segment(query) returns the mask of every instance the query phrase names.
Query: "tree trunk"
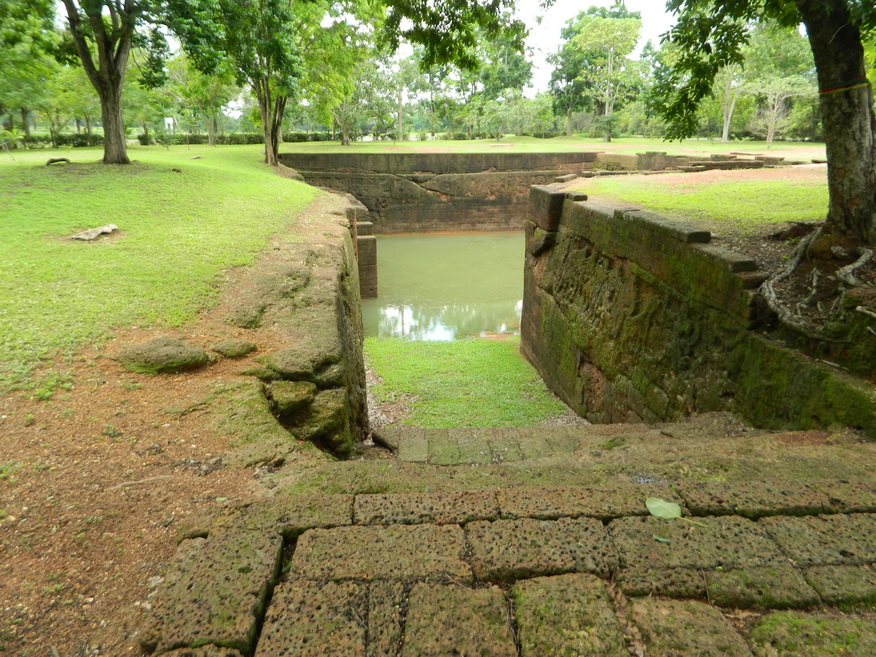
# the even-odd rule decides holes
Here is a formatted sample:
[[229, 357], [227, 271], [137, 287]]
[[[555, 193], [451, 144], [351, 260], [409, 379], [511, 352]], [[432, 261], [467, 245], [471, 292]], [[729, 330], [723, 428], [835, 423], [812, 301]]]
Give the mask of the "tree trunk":
[[861, 35], [850, 16], [847, 3], [843, 0], [796, 0], [806, 27], [817, 70], [820, 93], [820, 108], [827, 152], [829, 193], [828, 227], [858, 242], [876, 245], [876, 120], [874, 116], [872, 88], [867, 84]]
[[215, 114], [209, 115], [208, 116], [206, 123], [207, 123], [208, 140], [208, 145], [212, 146], [216, 146], [217, 120]]
[[30, 137], [31, 135], [29, 121], [29, 111], [26, 107], [21, 107], [20, 109], [23, 132], [25, 137]]
[[121, 110], [121, 94], [135, 21], [130, 17], [126, 20], [121, 20], [110, 6], [110, 21], [106, 21], [101, 12], [102, 3], [92, 3], [84, 9], [84, 17], [92, 31], [97, 51], [98, 65], [95, 65], [91, 49], [83, 35], [82, 16], [73, 0], [64, 0], [71, 34], [84, 69], [99, 96], [104, 135], [104, 164], [126, 164], [130, 162], [127, 156], [125, 134]]
[[[729, 143], [729, 133], [731, 126], [736, 104], [738, 100], [740, 88], [738, 87], [732, 90], [730, 98], [723, 111], [723, 125], [721, 143]], [[726, 99], [727, 90], [725, 90], [725, 101]], [[727, 83], [732, 85], [732, 82]]]
[[566, 110], [565, 125], [565, 132], [566, 136], [572, 136], [572, 109], [570, 105]]
[[397, 141], [403, 139], [403, 92], [400, 86], [398, 93], [397, 120]]
[[[254, 85], [262, 122], [264, 142], [265, 163], [271, 166], [278, 166], [278, 151], [279, 143], [278, 136], [279, 126], [278, 121], [282, 122], [282, 110], [285, 105], [285, 98], [272, 99], [269, 77], [266, 73], [260, 79], [255, 81]], [[277, 107], [281, 108], [277, 119]]]
[[12, 112], [7, 113], [4, 105], [0, 104], [0, 115], [3, 119], [3, 129], [11, 132], [14, 128], [12, 121]]

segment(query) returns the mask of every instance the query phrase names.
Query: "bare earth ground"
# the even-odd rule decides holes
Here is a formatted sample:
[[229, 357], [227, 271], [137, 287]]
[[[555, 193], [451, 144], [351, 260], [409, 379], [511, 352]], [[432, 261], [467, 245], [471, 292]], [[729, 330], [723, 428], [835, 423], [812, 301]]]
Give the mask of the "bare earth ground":
[[[203, 313], [196, 321], [177, 332], [133, 327], [118, 332], [110, 342], [85, 349], [70, 362], [57, 362], [54, 368], [71, 373], [75, 385], [46, 402], [37, 402], [18, 392], [0, 399], [0, 652], [10, 655], [60, 657], [139, 654], [136, 631], [164, 568], [174, 555], [176, 530], [182, 519], [196, 511], [219, 504], [231, 504], [259, 493], [259, 472], [249, 468], [227, 467], [220, 460], [230, 441], [213, 427], [209, 404], [204, 403], [216, 378], [234, 378], [249, 362], [223, 360], [202, 371], [180, 375], [147, 376], [128, 373], [112, 357], [123, 345], [170, 333], [205, 347], [244, 334], [221, 320], [224, 304]], [[753, 176], [817, 175], [804, 168], [789, 170], [718, 172], [676, 177], [680, 186], [716, 177], [742, 179]], [[258, 343], [261, 353], [280, 343], [270, 329], [246, 330], [246, 338]], [[226, 284], [246, 276], [246, 269], [227, 273]]]

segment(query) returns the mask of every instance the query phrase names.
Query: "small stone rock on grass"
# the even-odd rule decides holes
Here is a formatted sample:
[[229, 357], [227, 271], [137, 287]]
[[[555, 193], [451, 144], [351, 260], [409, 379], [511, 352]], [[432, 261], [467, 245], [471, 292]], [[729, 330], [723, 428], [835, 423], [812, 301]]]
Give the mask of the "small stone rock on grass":
[[212, 351], [217, 353], [224, 357], [234, 359], [243, 357], [257, 350], [257, 345], [249, 341], [232, 339], [223, 341], [211, 347]]
[[134, 372], [152, 374], [184, 371], [198, 368], [207, 364], [210, 360], [206, 350], [176, 338], [163, 336], [144, 343], [133, 345], [127, 348], [119, 355], [118, 360], [128, 369]]

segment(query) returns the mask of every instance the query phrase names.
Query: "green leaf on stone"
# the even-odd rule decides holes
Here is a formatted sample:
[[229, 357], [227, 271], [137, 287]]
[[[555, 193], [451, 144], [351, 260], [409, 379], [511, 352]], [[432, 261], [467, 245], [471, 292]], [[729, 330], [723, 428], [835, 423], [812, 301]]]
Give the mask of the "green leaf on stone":
[[681, 512], [681, 508], [678, 504], [666, 501], [661, 498], [651, 497], [646, 499], [645, 504], [652, 516], [665, 519], [673, 519], [677, 518], [703, 527], [708, 527], [705, 524], [683, 517]]
[[674, 503], [668, 502], [660, 498], [652, 497], [646, 499], [645, 503], [651, 515], [660, 518], [669, 519], [682, 517], [680, 505]]

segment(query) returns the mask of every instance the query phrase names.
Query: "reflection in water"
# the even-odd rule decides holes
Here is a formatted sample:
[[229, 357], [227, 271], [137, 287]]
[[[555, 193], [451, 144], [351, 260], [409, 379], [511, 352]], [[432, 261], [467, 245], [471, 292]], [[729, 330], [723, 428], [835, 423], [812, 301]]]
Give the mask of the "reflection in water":
[[379, 290], [377, 299], [363, 300], [363, 316], [366, 336], [397, 337], [413, 340], [451, 340], [488, 333], [519, 333], [522, 291], [524, 238], [522, 233], [499, 233], [395, 237], [380, 237], [378, 248]]

